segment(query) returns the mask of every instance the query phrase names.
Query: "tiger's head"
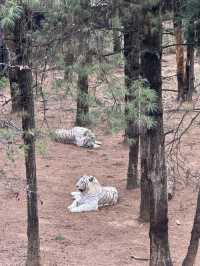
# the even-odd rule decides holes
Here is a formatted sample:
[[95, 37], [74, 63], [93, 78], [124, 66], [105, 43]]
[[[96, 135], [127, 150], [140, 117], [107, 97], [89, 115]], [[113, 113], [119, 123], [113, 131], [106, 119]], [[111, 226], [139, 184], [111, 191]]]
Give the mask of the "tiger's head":
[[83, 146], [89, 148], [94, 148], [95, 146], [96, 139], [95, 136], [91, 131], [92, 130], [87, 130], [84, 134], [84, 141]]
[[93, 194], [99, 192], [99, 191], [101, 188], [101, 186], [97, 179], [93, 176], [90, 176], [84, 175], [82, 176], [81, 176], [76, 184], [76, 188], [82, 193]]

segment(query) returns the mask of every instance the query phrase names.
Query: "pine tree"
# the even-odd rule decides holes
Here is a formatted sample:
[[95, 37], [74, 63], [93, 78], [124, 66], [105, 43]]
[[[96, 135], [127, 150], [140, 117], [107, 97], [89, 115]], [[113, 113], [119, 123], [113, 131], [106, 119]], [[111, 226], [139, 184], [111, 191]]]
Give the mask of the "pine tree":
[[177, 79], [178, 91], [177, 100], [180, 101], [184, 101], [185, 99], [185, 80], [184, 57], [184, 48], [182, 44], [184, 43], [183, 36], [182, 13], [181, 15], [182, 5], [183, 0], [173, 0], [173, 14], [174, 30], [176, 45], [176, 53], [177, 73]]
[[187, 35], [186, 42], [188, 43], [187, 48], [186, 62], [185, 77], [185, 100], [190, 101], [192, 101], [192, 97], [194, 92], [194, 78], [195, 80], [194, 71], [194, 51], [195, 33], [194, 21], [195, 20], [191, 19], [188, 24], [187, 27]]
[[[139, 61], [140, 57], [140, 19], [139, 21], [140, 13], [140, 5], [133, 5], [129, 2], [125, 1], [123, 8], [124, 8], [121, 19], [124, 29], [124, 67], [125, 81], [126, 91], [125, 100], [126, 104], [125, 115], [126, 123], [127, 127], [125, 131], [126, 137], [128, 137], [129, 147], [129, 157], [127, 177], [127, 189], [130, 189], [138, 187], [139, 180], [138, 179], [138, 165], [139, 143], [139, 131], [137, 119], [138, 114], [134, 114], [133, 110], [131, 110], [132, 103], [136, 100], [135, 97], [135, 91], [137, 87], [134, 83], [139, 79], [140, 69], [140, 65]], [[139, 107], [136, 112], [139, 113]]]
[[141, 55], [141, 70], [143, 78], [147, 79], [150, 85], [150, 88], [155, 91], [157, 98], [156, 102], [157, 104], [157, 109], [149, 112], [149, 115], [153, 117], [156, 124], [151, 128], [147, 128], [147, 158], [148, 184], [150, 192], [150, 265], [153, 266], [172, 265], [169, 248], [168, 235], [168, 212], [167, 189], [167, 180], [165, 164], [164, 133], [163, 135], [163, 119], [162, 96], [161, 69], [161, 57], [162, 53], [161, 48], [161, 31], [160, 8], [159, 2], [152, 4], [149, 3], [143, 7], [144, 23], [142, 52]]
[[40, 266], [40, 251], [39, 226], [37, 192], [36, 160], [35, 155], [35, 127], [34, 104], [34, 99], [32, 87], [31, 53], [31, 40], [28, 33], [28, 25], [32, 18], [29, 6], [25, 4], [19, 5], [16, 1], [8, 2], [8, 6], [4, 6], [3, 12], [4, 16], [1, 22], [4, 25], [15, 27], [16, 31], [15, 37], [17, 38], [15, 49], [16, 47], [17, 60], [14, 65], [9, 66], [13, 73], [16, 73], [18, 86], [19, 86], [20, 103], [22, 112], [22, 121], [23, 137], [25, 149], [25, 162], [27, 186], [27, 233], [28, 241], [26, 265], [29, 266]]
[[112, 0], [112, 17], [113, 39], [113, 52], [116, 53], [120, 53], [121, 51], [121, 46], [120, 29], [120, 23], [119, 8], [118, 4], [119, 4], [116, 0]]

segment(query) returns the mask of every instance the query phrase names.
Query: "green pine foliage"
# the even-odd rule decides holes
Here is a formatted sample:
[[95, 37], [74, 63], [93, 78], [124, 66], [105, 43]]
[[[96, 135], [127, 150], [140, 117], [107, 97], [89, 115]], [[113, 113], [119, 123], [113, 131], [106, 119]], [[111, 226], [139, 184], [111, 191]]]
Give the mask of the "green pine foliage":
[[3, 77], [0, 77], [0, 91], [4, 90], [8, 84], [8, 82], [7, 78]]
[[0, 128], [0, 140], [1, 142], [6, 144], [5, 147], [5, 153], [7, 157], [10, 161], [14, 162], [16, 154], [17, 148], [17, 146], [15, 145], [17, 134], [16, 136], [16, 132], [11, 129], [8, 129]]
[[139, 128], [141, 126], [145, 127], [150, 128], [155, 126], [155, 122], [149, 114], [153, 112], [157, 109], [156, 100], [157, 96], [154, 91], [147, 86], [143, 80], [136, 80], [132, 86], [132, 100], [126, 104], [124, 102], [126, 91], [123, 86], [121, 90], [117, 87], [110, 92], [110, 99], [112, 99], [113, 104], [107, 107], [106, 110], [108, 117], [110, 127], [112, 132], [115, 132], [127, 128], [128, 121], [135, 121]]
[[0, 13], [0, 22], [2, 27], [5, 28], [13, 28], [15, 24], [16, 19], [20, 18], [20, 17], [22, 13], [22, 7], [16, 2], [18, 1], [11, 0], [7, 0], [5, 4], [1, 6]]
[[[200, 30], [194, 26], [200, 23], [200, 1], [198, 0], [185, 0], [183, 1], [182, 10], [182, 16], [185, 32], [185, 37], [188, 43], [189, 42], [194, 41], [194, 37], [195, 39], [195, 44], [194, 44], [196, 47], [196, 41], [197, 43], [196, 36], [200, 34], [198, 31]], [[196, 33], [194, 36], [194, 32], [196, 31]]]
[[183, 13], [185, 17], [191, 19], [192, 17], [195, 21], [195, 19], [200, 19], [200, 1], [198, 0], [185, 0], [184, 3]]

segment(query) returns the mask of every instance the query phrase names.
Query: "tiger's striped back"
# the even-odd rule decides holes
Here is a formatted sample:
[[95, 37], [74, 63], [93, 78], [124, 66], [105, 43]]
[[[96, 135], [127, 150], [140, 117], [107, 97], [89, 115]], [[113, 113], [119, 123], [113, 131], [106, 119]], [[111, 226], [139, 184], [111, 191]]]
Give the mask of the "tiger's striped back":
[[102, 187], [102, 191], [101, 192], [98, 196], [99, 196], [98, 202], [98, 206], [100, 207], [112, 205], [116, 204], [118, 200], [118, 193], [116, 188], [114, 187]]
[[74, 132], [73, 128], [68, 130], [64, 129], [56, 129], [53, 135], [55, 141], [60, 143], [69, 144], [76, 144], [75, 132]]

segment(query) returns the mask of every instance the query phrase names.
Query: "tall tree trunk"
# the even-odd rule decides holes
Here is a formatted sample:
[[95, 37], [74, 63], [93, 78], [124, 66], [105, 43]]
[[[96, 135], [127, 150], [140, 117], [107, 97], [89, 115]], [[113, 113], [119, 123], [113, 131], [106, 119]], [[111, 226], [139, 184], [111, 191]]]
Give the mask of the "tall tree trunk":
[[124, 68], [125, 74], [125, 79], [126, 93], [125, 97], [126, 107], [125, 113], [127, 125], [126, 134], [129, 140], [129, 157], [127, 179], [127, 189], [137, 188], [138, 184], [138, 163], [139, 141], [139, 132], [137, 122], [136, 122], [138, 117], [139, 111], [139, 107], [137, 112], [135, 115], [132, 109], [131, 104], [135, 99], [134, 93], [135, 91], [134, 83], [138, 78], [139, 80], [140, 66], [139, 60], [140, 56], [140, 26], [139, 20], [140, 8], [136, 8], [138, 9], [133, 10], [131, 17], [124, 23], [124, 52], [125, 64]]
[[194, 220], [193, 228], [192, 230], [190, 243], [189, 245], [187, 254], [183, 262], [182, 266], [193, 266], [195, 265], [195, 261], [198, 250], [200, 235], [200, 190], [199, 188], [197, 203], [196, 212]]
[[197, 43], [197, 49], [196, 56], [198, 57], [198, 61], [199, 61], [200, 53], [200, 20], [199, 18], [196, 22], [196, 26], [195, 24], [196, 28], [195, 28]]
[[35, 151], [35, 127], [34, 104], [34, 97], [32, 87], [32, 72], [30, 67], [31, 65], [31, 52], [32, 46], [30, 33], [29, 35], [27, 30], [31, 30], [32, 21], [32, 17], [31, 10], [25, 5], [23, 5], [23, 13], [20, 19], [15, 22], [14, 36], [15, 40], [16, 62], [14, 62], [17, 66], [13, 68], [17, 70], [17, 76], [16, 80], [19, 87], [19, 92], [20, 100], [18, 108], [22, 110], [22, 121], [23, 137], [25, 148], [25, 165], [26, 169], [27, 191], [27, 233], [28, 241], [26, 265], [29, 266], [40, 266], [40, 251], [39, 226], [37, 192], [36, 164]]
[[[140, 210], [139, 219], [143, 222], [149, 222], [150, 220], [150, 196], [149, 175], [149, 171], [147, 163], [148, 158], [147, 157], [147, 138], [148, 140], [147, 129], [145, 125], [141, 127], [140, 128], [140, 141], [141, 171], [141, 179], [140, 186], [141, 192], [140, 197]], [[145, 23], [148, 23], [148, 20], [145, 21], [145, 17], [146, 16], [142, 15], [142, 20], [141, 24], [142, 28], [142, 37], [141, 48], [141, 74], [145, 79], [146, 77], [144, 73], [142, 73], [144, 66], [146, 65], [142, 65], [142, 64], [146, 64], [145, 63], [144, 59], [142, 62], [143, 49], [145, 52], [146, 48], [145, 38], [149, 39], [148, 38], [148, 33], [147, 28], [148, 30], [149, 25], [145, 25]], [[145, 112], [145, 109], [142, 111]]]
[[64, 73], [64, 77], [65, 81], [70, 81], [71, 79], [71, 72], [70, 68], [71, 68], [74, 62], [74, 55], [73, 51], [72, 42], [70, 38], [67, 44], [67, 51], [64, 56], [65, 68]]
[[77, 104], [76, 123], [77, 126], [87, 126], [89, 123], [89, 106], [88, 97], [89, 93], [88, 84], [88, 77], [87, 70], [84, 70], [84, 68], [86, 68], [88, 66], [85, 61], [85, 59], [84, 57], [81, 65], [82, 67], [80, 70], [78, 77], [78, 87]]
[[187, 42], [191, 44], [187, 45], [187, 55], [186, 62], [185, 87], [185, 97], [187, 101], [192, 101], [192, 97], [194, 92], [194, 78], [195, 80], [194, 71], [194, 45], [191, 43], [194, 43], [194, 22], [192, 21], [190, 21], [190, 26], [189, 26]]
[[77, 105], [76, 122], [75, 122], [77, 126], [87, 126], [89, 123], [89, 99], [88, 76], [88, 72], [89, 66], [91, 62], [91, 53], [89, 44], [91, 36], [91, 33], [89, 27], [88, 29], [88, 25], [90, 22], [90, 15], [89, 17], [90, 11], [90, 1], [88, 0], [81, 0], [80, 3], [81, 9], [80, 9], [82, 13], [78, 15], [77, 13], [77, 18], [76, 18], [79, 24], [82, 28], [81, 32], [79, 34], [79, 54], [80, 56], [79, 61], [80, 61], [78, 77], [77, 92]]
[[148, 180], [150, 195], [150, 266], [171, 266], [172, 262], [170, 256], [168, 237], [168, 211], [167, 188], [167, 182], [165, 162], [164, 136], [163, 129], [163, 118], [162, 95], [161, 72], [161, 31], [160, 7], [158, 3], [157, 5], [144, 7], [143, 11], [144, 17], [144, 24], [143, 41], [141, 57], [141, 70], [143, 77], [148, 80], [151, 89], [155, 91], [157, 95], [156, 103], [158, 108], [148, 114], [155, 120], [155, 125], [151, 128], [147, 128], [147, 158]]
[[140, 137], [140, 141], [141, 159], [141, 183], [140, 181], [141, 191], [140, 209], [140, 213], [139, 217], [142, 222], [149, 222], [150, 220], [150, 192], [148, 176], [147, 159], [147, 132], [145, 128], [141, 133]]
[[71, 76], [72, 78], [72, 73], [71, 69], [75, 61], [75, 54], [74, 43], [73, 41], [75, 37], [74, 34], [73, 30], [73, 26], [74, 16], [72, 12], [71, 16], [69, 13], [68, 15], [65, 19], [63, 29], [63, 34], [65, 34], [66, 30], [66, 25], [71, 25], [71, 28], [68, 26], [69, 36], [69, 37], [67, 40], [64, 55], [65, 68], [64, 71], [64, 78], [66, 82], [72, 81]]
[[7, 76], [8, 71], [6, 70], [8, 70], [9, 60], [9, 52], [7, 47], [6, 44], [4, 36], [4, 33], [2, 28], [0, 24], [0, 79], [3, 76]]
[[114, 0], [112, 2], [113, 13], [112, 16], [112, 20], [113, 36], [113, 52], [115, 53], [119, 53], [121, 50], [121, 42], [119, 29], [120, 27], [119, 8], [117, 5], [117, 2], [118, 1]]
[[[27, 29], [28, 21], [30, 25], [31, 23], [31, 14], [29, 9], [24, 6], [23, 9], [23, 13], [20, 18], [18, 18], [15, 22], [14, 30], [13, 30], [15, 51], [14, 51], [16, 59], [12, 64], [15, 65], [30, 65], [31, 41], [27, 34]], [[21, 99], [20, 91], [18, 81], [18, 77], [15, 72], [15, 68], [10, 68], [9, 75], [10, 89], [11, 93], [12, 107], [12, 112], [18, 112], [22, 110]]]
[[134, 135], [135, 139], [132, 139], [132, 141], [129, 145], [129, 159], [128, 163], [127, 180], [127, 186], [126, 184], [127, 189], [132, 189], [137, 188], [139, 184], [138, 175], [138, 163], [139, 145], [139, 140], [138, 133], [136, 133], [135, 134], [134, 129], [132, 129], [132, 133], [130, 134]]
[[177, 79], [178, 91], [177, 100], [180, 101], [184, 101], [185, 99], [184, 80], [185, 75], [184, 74], [184, 49], [183, 45], [180, 45], [185, 41], [183, 41], [182, 22], [181, 13], [180, 15], [181, 9], [182, 0], [173, 0], [173, 4], [174, 18], [173, 17], [174, 25], [174, 31], [176, 46], [176, 54], [177, 74]]
[[12, 112], [19, 112], [22, 110], [21, 101], [21, 97], [18, 82], [18, 73], [16, 72], [16, 68], [10, 67], [9, 68], [9, 74], [10, 92], [11, 96]]
[[22, 119], [23, 137], [25, 148], [25, 163], [26, 169], [27, 191], [27, 209], [28, 215], [27, 220], [28, 224], [27, 228], [28, 244], [26, 266], [40, 266], [40, 252], [39, 229], [38, 209], [37, 202], [37, 187], [36, 170], [35, 147], [35, 129], [34, 106], [34, 101], [32, 87], [32, 73], [29, 67], [26, 66], [22, 68], [18, 67], [18, 73], [19, 85], [21, 92], [22, 97], [21, 101], [22, 107]]
[[89, 65], [91, 61], [91, 57], [90, 53], [89, 44], [90, 33], [87, 31], [81, 39], [80, 37], [80, 50], [79, 50], [81, 55], [80, 57], [80, 61], [78, 77], [77, 90], [77, 106], [76, 121], [76, 125], [79, 126], [87, 126], [89, 123], [89, 92], [88, 75], [88, 71]]

